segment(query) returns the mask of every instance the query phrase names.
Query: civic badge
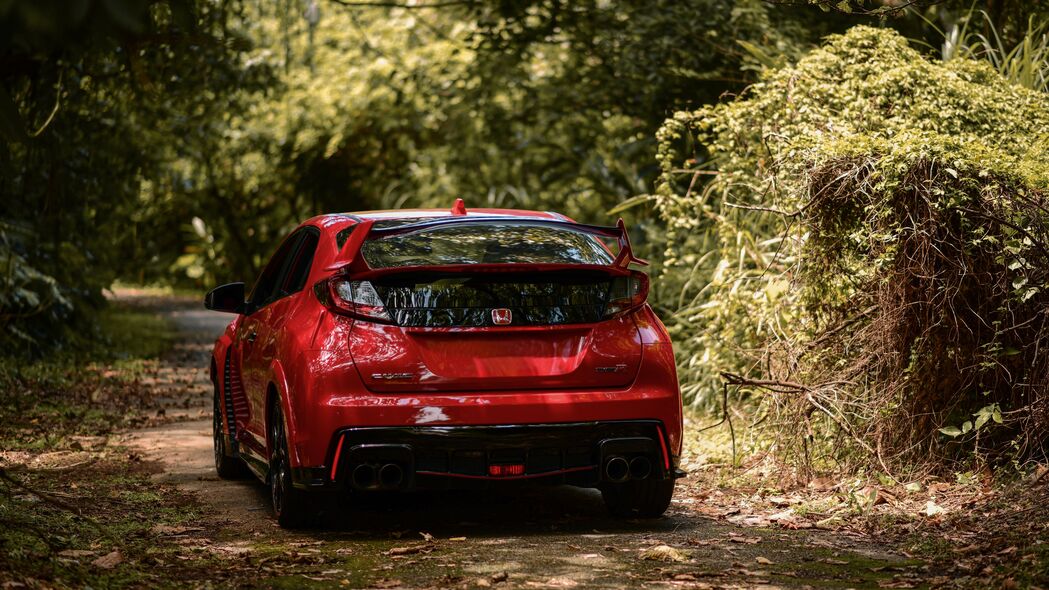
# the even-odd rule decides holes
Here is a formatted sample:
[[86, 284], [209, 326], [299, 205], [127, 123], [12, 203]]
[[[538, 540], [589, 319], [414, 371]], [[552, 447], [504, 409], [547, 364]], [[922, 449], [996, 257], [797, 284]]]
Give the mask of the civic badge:
[[498, 325], [508, 325], [512, 323], [512, 311], [507, 308], [498, 308], [490, 310], [493, 324]]

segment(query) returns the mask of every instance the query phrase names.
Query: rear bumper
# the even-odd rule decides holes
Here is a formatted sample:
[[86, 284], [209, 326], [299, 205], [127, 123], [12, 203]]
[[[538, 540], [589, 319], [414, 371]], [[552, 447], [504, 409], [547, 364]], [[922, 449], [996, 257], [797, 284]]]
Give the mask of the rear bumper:
[[[593, 487], [611, 481], [605, 467], [612, 458], [621, 458], [638, 469], [625, 477], [662, 479], [675, 478], [684, 475], [676, 468], [663, 423], [655, 420], [481, 426], [388, 427], [342, 428], [335, 433], [331, 444], [329, 467], [301, 468], [294, 471], [296, 487], [314, 489], [417, 489], [466, 488], [525, 481]], [[394, 474], [384, 481], [379, 477], [380, 469], [395, 464]]]

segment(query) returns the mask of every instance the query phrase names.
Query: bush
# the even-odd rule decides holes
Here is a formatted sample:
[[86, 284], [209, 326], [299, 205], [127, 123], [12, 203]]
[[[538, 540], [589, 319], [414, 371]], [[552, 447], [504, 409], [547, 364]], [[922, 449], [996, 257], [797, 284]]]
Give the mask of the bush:
[[[707, 403], [721, 387], [720, 371], [736, 374], [730, 380], [764, 392], [759, 408], [787, 434], [777, 446], [783, 457], [810, 465], [815, 445], [828, 459], [875, 458], [885, 467], [952, 458], [974, 448], [995, 453], [1018, 445], [1023, 453], [1044, 452], [1049, 424], [1049, 359], [1046, 327], [1049, 271], [1049, 137], [1049, 96], [1008, 83], [986, 63], [960, 59], [944, 63], [928, 61], [895, 32], [857, 26], [791, 66], [772, 71], [735, 101], [676, 115], [659, 132], [662, 175], [658, 205], [672, 232], [668, 283], [680, 285], [683, 304], [673, 327], [699, 404]], [[691, 254], [714, 244], [715, 255], [704, 258]]]

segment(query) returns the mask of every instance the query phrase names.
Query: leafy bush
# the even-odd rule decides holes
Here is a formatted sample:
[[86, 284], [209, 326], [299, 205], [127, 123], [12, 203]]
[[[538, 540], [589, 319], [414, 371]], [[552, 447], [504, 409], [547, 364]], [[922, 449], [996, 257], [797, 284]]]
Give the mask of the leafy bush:
[[671, 234], [667, 283], [677, 285], [684, 303], [673, 324], [698, 404], [710, 403], [722, 385], [719, 371], [735, 373], [729, 380], [763, 392], [759, 411], [790, 435], [776, 445], [784, 457], [808, 463], [815, 448], [831, 459], [876, 458], [885, 466], [956, 456], [961, 449], [1001, 450], [1018, 443], [1024, 452], [1044, 450], [1049, 424], [1049, 358], [1045, 325], [1049, 295], [1042, 290], [1049, 279], [1049, 137], [1049, 96], [1007, 82], [986, 63], [962, 59], [931, 63], [892, 30], [856, 27], [791, 66], [772, 71], [735, 101], [676, 115], [659, 132], [662, 181], [658, 205]]

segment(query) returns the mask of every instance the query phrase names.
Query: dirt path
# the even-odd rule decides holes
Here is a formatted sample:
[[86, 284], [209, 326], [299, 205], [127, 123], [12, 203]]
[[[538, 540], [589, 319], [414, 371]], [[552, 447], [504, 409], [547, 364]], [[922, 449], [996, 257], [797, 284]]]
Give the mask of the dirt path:
[[344, 499], [331, 513], [323, 530], [284, 532], [272, 520], [265, 487], [253, 481], [219, 481], [212, 467], [209, 412], [211, 391], [206, 372], [209, 346], [229, 317], [188, 308], [162, 309], [178, 325], [181, 336], [156, 386], [177, 389], [165, 411], [182, 421], [130, 433], [124, 441], [147, 459], [160, 462], [164, 469], [154, 477], [196, 494], [208, 507], [213, 520], [198, 528], [199, 542], [208, 544], [232, 560], [249, 559], [258, 575], [225, 579], [230, 584], [248, 586], [396, 587], [611, 588], [668, 585], [690, 588], [823, 586], [828, 587], [914, 587], [901, 583], [915, 574], [918, 564], [862, 538], [826, 532], [736, 527], [695, 513], [698, 501], [682, 493], [664, 518], [651, 521], [623, 521], [607, 517], [597, 492], [564, 487], [474, 493], [410, 494], [384, 497]]

